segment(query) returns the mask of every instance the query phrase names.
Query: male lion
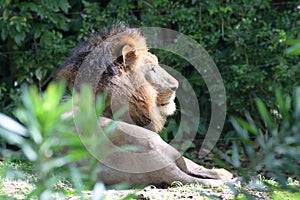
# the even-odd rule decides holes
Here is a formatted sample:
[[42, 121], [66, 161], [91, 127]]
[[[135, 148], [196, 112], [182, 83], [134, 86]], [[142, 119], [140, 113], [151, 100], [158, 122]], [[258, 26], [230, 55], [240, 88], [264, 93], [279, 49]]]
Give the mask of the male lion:
[[167, 116], [172, 114], [175, 110], [175, 92], [178, 87], [178, 81], [159, 66], [157, 57], [148, 51], [145, 39], [137, 29], [130, 28], [119, 23], [116, 27], [102, 35], [92, 36], [89, 41], [77, 47], [55, 74], [55, 80], [65, 79], [71, 87], [77, 88], [82, 82], [91, 84], [95, 93], [102, 93], [108, 90], [108, 100], [110, 104], [100, 118], [100, 127], [106, 127], [113, 119], [113, 113], [125, 106], [129, 107], [128, 111], [123, 114], [121, 118], [123, 122], [118, 122], [116, 129], [109, 134], [109, 142], [105, 148], [121, 147], [131, 145], [139, 148], [133, 152], [125, 152], [121, 148], [117, 148], [98, 163], [101, 169], [98, 175], [100, 180], [109, 185], [124, 182], [134, 185], [149, 184], [170, 184], [174, 181], [180, 181], [184, 183], [198, 183], [215, 186], [231, 180], [232, 174], [223, 169], [207, 169], [180, 155], [178, 151], [161, 139], [157, 133], [162, 129]]

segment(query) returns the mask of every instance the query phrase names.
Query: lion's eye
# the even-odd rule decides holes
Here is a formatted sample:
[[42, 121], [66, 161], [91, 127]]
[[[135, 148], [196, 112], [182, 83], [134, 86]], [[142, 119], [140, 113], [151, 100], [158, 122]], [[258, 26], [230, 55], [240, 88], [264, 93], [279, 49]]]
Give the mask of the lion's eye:
[[156, 73], [156, 68], [154, 66], [151, 70]]

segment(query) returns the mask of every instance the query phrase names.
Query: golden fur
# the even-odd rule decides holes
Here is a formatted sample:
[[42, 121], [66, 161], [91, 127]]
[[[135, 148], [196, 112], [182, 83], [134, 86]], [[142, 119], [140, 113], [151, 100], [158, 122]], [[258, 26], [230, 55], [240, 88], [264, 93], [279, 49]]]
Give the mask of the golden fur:
[[80, 69], [83, 65], [89, 69], [92, 69], [96, 63], [101, 66], [102, 72], [101, 77], [97, 85], [96, 92], [101, 93], [108, 90], [108, 101], [110, 101], [110, 105], [102, 115], [106, 117], [113, 118], [113, 113], [126, 106], [130, 107], [127, 112], [120, 117], [123, 121], [143, 127], [158, 132], [163, 128], [167, 116], [173, 114], [175, 107], [174, 98], [178, 83], [172, 76], [159, 66], [157, 57], [149, 52], [146, 44], [146, 40], [137, 29], [128, 28], [121, 23], [110, 31], [101, 35], [92, 36], [88, 42], [84, 43], [75, 49], [65, 62], [57, 71], [55, 75], [55, 80], [66, 79], [72, 87]]

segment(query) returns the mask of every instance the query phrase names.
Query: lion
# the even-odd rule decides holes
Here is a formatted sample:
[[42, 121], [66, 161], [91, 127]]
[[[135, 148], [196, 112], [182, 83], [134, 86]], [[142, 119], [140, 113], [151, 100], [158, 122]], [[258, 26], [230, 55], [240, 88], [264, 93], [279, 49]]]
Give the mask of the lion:
[[134, 185], [156, 184], [154, 185], [170, 184], [174, 181], [179, 181], [183, 183], [200, 183], [206, 185], [216, 186], [232, 179], [232, 174], [224, 169], [207, 169], [182, 156], [177, 150], [162, 140], [158, 134], [162, 129], [168, 117], [176, 111], [175, 98], [176, 91], [179, 85], [178, 81], [163, 69], [159, 64], [157, 57], [148, 50], [146, 40], [138, 29], [131, 28], [121, 23], [110, 30], [101, 35], [94, 35], [86, 42], [77, 47], [55, 73], [55, 80], [65, 79], [71, 89], [76, 88], [83, 83], [87, 83], [91, 85], [95, 93], [100, 94], [108, 91], [108, 106], [102, 114], [99, 121], [100, 127], [105, 127], [114, 120], [114, 113], [125, 106], [129, 108], [119, 119], [116, 129], [109, 134], [110, 145], [119, 147], [132, 145], [140, 148], [134, 153], [125, 153], [121, 150], [114, 151], [99, 162], [100, 171], [98, 175], [100, 180], [109, 185], [125, 182]]

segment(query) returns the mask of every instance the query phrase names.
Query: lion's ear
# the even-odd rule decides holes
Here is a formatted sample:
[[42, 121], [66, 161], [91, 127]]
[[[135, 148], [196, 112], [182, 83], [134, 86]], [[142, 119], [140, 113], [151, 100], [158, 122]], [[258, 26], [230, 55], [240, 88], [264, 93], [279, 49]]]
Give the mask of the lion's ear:
[[125, 45], [122, 49], [122, 53], [123, 63], [124, 63], [126, 67], [130, 67], [130, 66], [134, 65], [135, 62], [137, 58], [137, 50], [134, 48], [128, 45]]

